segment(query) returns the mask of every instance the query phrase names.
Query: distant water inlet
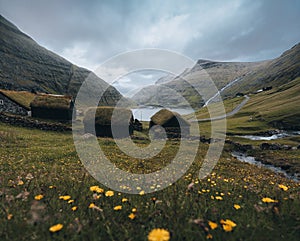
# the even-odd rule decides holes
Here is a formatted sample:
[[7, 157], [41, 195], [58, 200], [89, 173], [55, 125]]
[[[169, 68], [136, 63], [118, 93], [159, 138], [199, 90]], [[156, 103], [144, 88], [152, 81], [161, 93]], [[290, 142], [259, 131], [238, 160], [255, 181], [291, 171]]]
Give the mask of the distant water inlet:
[[[143, 121], [150, 121], [151, 117], [160, 110], [164, 108], [148, 106], [146, 107], [144, 107], [132, 109], [133, 114], [134, 118]], [[193, 113], [195, 111], [191, 108], [166, 108], [169, 109], [171, 111], [173, 111], [178, 113], [182, 115]]]

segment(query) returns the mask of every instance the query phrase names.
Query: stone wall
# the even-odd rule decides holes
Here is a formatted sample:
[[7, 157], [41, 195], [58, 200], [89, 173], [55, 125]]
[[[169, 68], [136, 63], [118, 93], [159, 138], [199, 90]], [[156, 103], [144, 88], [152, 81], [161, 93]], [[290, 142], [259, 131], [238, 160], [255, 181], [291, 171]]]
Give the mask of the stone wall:
[[13, 125], [25, 127], [30, 128], [34, 128], [42, 130], [53, 131], [72, 131], [71, 127], [61, 123], [53, 123], [37, 120], [35, 120], [29, 117], [20, 116], [16, 116], [8, 113], [0, 112], [0, 122], [7, 123]]
[[1, 93], [0, 94], [0, 112], [7, 112], [20, 115], [24, 115], [24, 116], [28, 115], [28, 111], [24, 108], [14, 102]]

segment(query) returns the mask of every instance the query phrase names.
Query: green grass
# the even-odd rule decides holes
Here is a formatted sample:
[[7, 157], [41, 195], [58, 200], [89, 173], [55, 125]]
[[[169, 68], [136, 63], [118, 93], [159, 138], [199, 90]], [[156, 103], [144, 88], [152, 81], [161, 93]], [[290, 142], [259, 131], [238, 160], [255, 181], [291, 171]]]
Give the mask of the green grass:
[[[214, 104], [210, 104], [210, 109], [211, 113], [208, 113], [208, 108], [206, 107], [204, 107], [196, 111], [195, 113], [186, 115], [185, 116], [186, 119], [192, 119], [195, 115], [197, 118], [198, 119], [202, 119], [209, 118], [210, 116], [210, 114], [214, 116], [223, 115], [216, 112], [220, 110], [219, 108], [220, 108], [218, 103], [212, 103]], [[223, 103], [226, 114], [234, 110], [244, 99], [244, 97], [236, 97], [236, 98], [224, 100]]]
[[[171, 233], [171, 240], [207, 240], [206, 236], [209, 232], [215, 240], [297, 240], [300, 231], [299, 227], [300, 203], [299, 193], [300, 189], [299, 184], [276, 175], [270, 171], [239, 162], [230, 156], [226, 151], [229, 147], [227, 145], [221, 158], [211, 174], [203, 180], [197, 180], [197, 173], [207, 149], [207, 145], [200, 145], [196, 160], [185, 175], [174, 184], [161, 191], [141, 196], [115, 192], [111, 198], [99, 193], [99, 199], [88, 188], [93, 185], [98, 185], [106, 191], [110, 189], [99, 183], [87, 173], [77, 156], [70, 133], [46, 132], [21, 128], [0, 124], [1, 137], [0, 152], [0, 197], [1, 201], [0, 218], [0, 240], [29, 240], [33, 239], [46, 240], [146, 240], [149, 232], [154, 228], [165, 228]], [[99, 143], [113, 162], [121, 168], [128, 169], [134, 172], [149, 172], [166, 165], [176, 151], [178, 142], [170, 141], [157, 158], [148, 161], [143, 168], [137, 165], [138, 160], [130, 159], [120, 152], [112, 139], [99, 139]], [[234, 221], [237, 225], [232, 232], [225, 232], [219, 222], [222, 218]], [[55, 234], [48, 231], [49, 227], [58, 223], [64, 224], [63, 229]], [[268, 197], [278, 200], [274, 205], [261, 202], [262, 197]], [[58, 199], [62, 195], [70, 195], [74, 203]], [[135, 220], [128, 219], [128, 215], [132, 212], [132, 208], [137, 208]], [[218, 223], [218, 228], [211, 230], [208, 225], [209, 220]], [[277, 184], [284, 184], [290, 188], [286, 191], [281, 190]], [[45, 197], [39, 201], [34, 200], [35, 196], [41, 194]], [[116, 211], [112, 209], [117, 205], [122, 205], [122, 210]], [[233, 208], [233, 204], [239, 204], [242, 209], [237, 210]], [[90, 203], [94, 203], [98, 208], [89, 208]], [[191, 182], [195, 183], [192, 189], [187, 188]], [[70, 209], [74, 206], [78, 207], [77, 212]], [[122, 198], [128, 198], [127, 202], [122, 203]], [[223, 200], [216, 200], [215, 196], [220, 196]], [[137, 145], [147, 145], [142, 142]]]
[[[256, 134], [276, 129], [289, 129], [300, 130], [300, 110], [299, 106], [300, 102], [300, 78], [296, 78], [288, 83], [283, 85], [279, 88], [275, 88], [270, 91], [262, 92], [258, 94], [254, 94], [250, 95], [250, 99], [242, 109], [235, 115], [227, 118], [227, 134], [234, 135]], [[243, 97], [239, 97], [237, 98], [229, 99], [224, 101], [225, 109], [227, 113], [242, 101]], [[210, 117], [206, 108], [202, 108], [195, 113], [198, 119]], [[199, 125], [201, 130], [208, 136], [210, 135], [210, 122], [204, 122]], [[212, 110], [214, 104], [212, 104]]]

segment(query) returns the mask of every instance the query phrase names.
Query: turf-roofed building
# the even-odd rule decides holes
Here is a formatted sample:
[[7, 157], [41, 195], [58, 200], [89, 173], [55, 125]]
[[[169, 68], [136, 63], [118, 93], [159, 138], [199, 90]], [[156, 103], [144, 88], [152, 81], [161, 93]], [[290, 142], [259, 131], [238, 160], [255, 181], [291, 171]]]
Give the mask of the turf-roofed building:
[[30, 105], [32, 113], [32, 117], [40, 118], [44, 119], [61, 120], [71, 120], [74, 109], [74, 103], [71, 96], [60, 95], [46, 94], [38, 94], [31, 103]]
[[155, 126], [160, 126], [164, 128], [166, 132], [167, 137], [170, 138], [174, 138], [187, 137], [190, 133], [190, 123], [185, 120], [181, 115], [176, 112], [173, 112], [167, 109], [162, 109], [152, 116], [149, 125], [149, 129], [153, 127], [154, 127], [154, 131], [155, 137], [159, 137], [160, 136], [159, 129], [155, 130]]
[[124, 138], [128, 137], [133, 134], [133, 123], [134, 121], [132, 111], [128, 109], [124, 108], [116, 108], [112, 107], [102, 106], [103, 107], [91, 108], [86, 112], [83, 120], [84, 124], [85, 132], [88, 133], [94, 134], [99, 137], [105, 137]]

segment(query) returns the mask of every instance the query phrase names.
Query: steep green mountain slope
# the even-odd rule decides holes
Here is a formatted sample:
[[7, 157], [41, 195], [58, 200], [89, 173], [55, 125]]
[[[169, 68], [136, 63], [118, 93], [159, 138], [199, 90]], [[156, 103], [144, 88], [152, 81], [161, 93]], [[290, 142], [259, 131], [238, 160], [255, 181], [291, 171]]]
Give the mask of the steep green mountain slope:
[[264, 65], [251, 72], [247, 75], [238, 83], [231, 88], [224, 92], [224, 96], [232, 96], [238, 92], [244, 92], [246, 93], [255, 92], [258, 90], [268, 86], [277, 87], [291, 81], [300, 76], [300, 42], [293, 47], [285, 52], [280, 56], [268, 62]]
[[295, 79], [300, 76], [300, 43], [285, 52], [279, 57], [272, 60], [259, 62], [248, 63], [218, 62], [206, 60], [198, 60], [197, 64], [192, 68], [185, 71], [179, 76], [170, 81], [165, 82], [164, 79], [155, 85], [146, 87], [132, 97], [138, 104], [156, 104], [168, 106], [180, 106], [181, 100], [174, 95], [170, 89], [174, 90], [182, 96], [195, 108], [201, 107], [204, 103], [201, 97], [185, 80], [187, 80], [210, 94], [208, 86], [204, 86], [203, 78], [207, 78], [207, 73], [214, 82], [219, 91], [230, 82], [238, 78], [240, 79], [233, 85], [221, 92], [224, 99], [231, 98], [238, 93], [256, 93], [256, 91], [265, 87], [278, 87]]
[[261, 66], [265, 65], [267, 62], [248, 63], [230, 62], [218, 62], [206, 60], [198, 60], [194, 67], [185, 71], [179, 76], [176, 77], [169, 82], [146, 87], [133, 96], [132, 99], [139, 104], [157, 105], [174, 106], [181, 106], [182, 100], [170, 90], [175, 90], [178, 94], [186, 99], [192, 107], [197, 108], [201, 107], [204, 103], [201, 97], [189, 83], [191, 83], [198, 88], [198, 87], [209, 93], [209, 86], [206, 86], [203, 80], [209, 78], [214, 81], [215, 85], [219, 90], [234, 79], [245, 75]]
[[[95, 86], [90, 87], [91, 91], [95, 88], [107, 88], [108, 84], [99, 78], [89, 70], [74, 65], [70, 62], [37, 44], [34, 40], [27, 35], [23, 33], [14, 25], [0, 15], [0, 88], [5, 89], [37, 91], [61, 94], [70, 94], [75, 96], [79, 88], [86, 77], [90, 75], [95, 81]], [[106, 104], [111, 105], [121, 98], [120, 93], [113, 87], [109, 86], [108, 90], [102, 99], [102, 104]]]
[[251, 95], [249, 101], [241, 111], [229, 120], [229, 128], [233, 130], [243, 129], [244, 130], [258, 129], [259, 126], [267, 126], [280, 129], [296, 130], [300, 130], [300, 93], [300, 76], [292, 81], [283, 85], [272, 90], [267, 92], [262, 92], [258, 94]]

